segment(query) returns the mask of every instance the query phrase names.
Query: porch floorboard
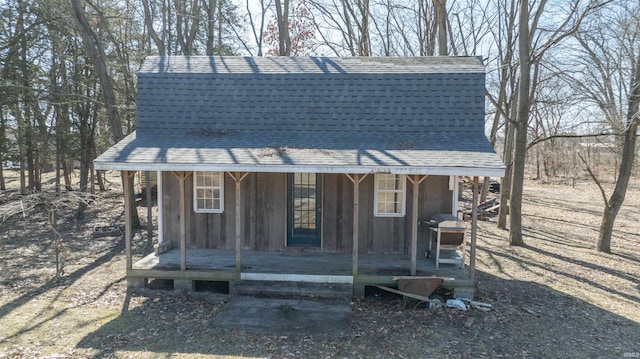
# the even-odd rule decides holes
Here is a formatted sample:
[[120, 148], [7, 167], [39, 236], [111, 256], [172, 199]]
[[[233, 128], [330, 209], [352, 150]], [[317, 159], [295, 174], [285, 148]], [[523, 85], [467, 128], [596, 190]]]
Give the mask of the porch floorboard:
[[[328, 253], [313, 251], [295, 251], [269, 252], [242, 250], [242, 273], [294, 274], [301, 275], [352, 276], [352, 253]], [[410, 275], [410, 254], [360, 254], [358, 258], [358, 275], [368, 277], [386, 277]], [[231, 250], [207, 249], [188, 249], [186, 258], [187, 270], [225, 272], [231, 273], [235, 272], [235, 251]], [[175, 248], [158, 255], [151, 253], [133, 264], [133, 269], [137, 271], [169, 271], [180, 270], [180, 250]], [[435, 268], [435, 259], [418, 256], [416, 276], [441, 276], [459, 279], [469, 279], [468, 271], [453, 264], [440, 264], [440, 268]], [[455, 253], [443, 251], [443, 255], [452, 255]]]

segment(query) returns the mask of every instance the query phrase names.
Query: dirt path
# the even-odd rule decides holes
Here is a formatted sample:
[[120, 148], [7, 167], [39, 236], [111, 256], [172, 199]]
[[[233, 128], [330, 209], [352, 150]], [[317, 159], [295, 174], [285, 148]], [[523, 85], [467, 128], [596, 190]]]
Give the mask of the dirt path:
[[[59, 224], [68, 252], [64, 276], [55, 280], [55, 262], [46, 212], [38, 208], [0, 223], [0, 357], [22, 358], [43, 357], [55, 358], [100, 357], [138, 358], [175, 357], [370, 358], [617, 358], [640, 357], [640, 189], [631, 192], [618, 218], [612, 255], [599, 254], [592, 250], [598, 227], [602, 202], [595, 187], [587, 183], [573, 187], [527, 182], [523, 222], [526, 246], [514, 248], [506, 244], [507, 232], [495, 229], [494, 222], [481, 222], [478, 235], [478, 299], [495, 305], [493, 312], [415, 309], [402, 309], [398, 298], [388, 295], [370, 297], [352, 302], [353, 313], [349, 332], [341, 335], [258, 335], [238, 329], [221, 329], [210, 324], [226, 302], [226, 296], [207, 292], [183, 294], [157, 290], [126, 291], [123, 237], [92, 238], [92, 230], [97, 226], [122, 222], [122, 201], [116, 188], [98, 195], [89, 207], [85, 221], [75, 220], [73, 206], [59, 209]], [[7, 204], [14, 194], [0, 194], [0, 206]]]

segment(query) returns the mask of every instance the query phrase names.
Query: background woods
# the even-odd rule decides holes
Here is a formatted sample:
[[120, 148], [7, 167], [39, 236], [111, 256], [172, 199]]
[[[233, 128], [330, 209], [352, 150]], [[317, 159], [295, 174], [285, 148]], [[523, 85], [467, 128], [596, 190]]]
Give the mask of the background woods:
[[[21, 194], [43, 191], [42, 172], [55, 171], [56, 190], [89, 190], [92, 160], [107, 147], [135, 129], [135, 73], [146, 55], [420, 56], [455, 55], [481, 55], [487, 67], [487, 135], [507, 164], [507, 177], [503, 180], [498, 226], [511, 230], [511, 244], [522, 244], [517, 214], [507, 225], [507, 208], [519, 215], [523, 178], [529, 175], [541, 180], [572, 182], [579, 178], [590, 178], [601, 187], [604, 212], [597, 248], [608, 253], [616, 216], [624, 200], [627, 187], [638, 185], [636, 144], [640, 95], [640, 7], [636, 1], [574, 0], [565, 2], [489, 0], [170, 0], [6, 0], [0, 3], [0, 163], [0, 189], [5, 190], [4, 170], [19, 170]], [[81, 178], [77, 189], [72, 179], [74, 168]]]

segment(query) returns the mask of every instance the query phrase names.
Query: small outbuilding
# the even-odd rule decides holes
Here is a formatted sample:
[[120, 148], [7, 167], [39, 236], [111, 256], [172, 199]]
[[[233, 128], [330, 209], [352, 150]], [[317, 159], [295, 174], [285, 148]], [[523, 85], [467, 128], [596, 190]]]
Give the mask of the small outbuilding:
[[[95, 169], [123, 171], [127, 178], [139, 171], [156, 172], [158, 201], [158, 245], [168, 251], [157, 251], [134, 263], [131, 254], [131, 224], [126, 223], [128, 285], [142, 285], [150, 278], [172, 279], [179, 288], [193, 288], [195, 281], [228, 281], [232, 288], [243, 281], [265, 281], [339, 283], [351, 286], [355, 294], [363, 294], [365, 285], [390, 284], [393, 276], [436, 275], [456, 278], [444, 283], [467, 295], [473, 291], [472, 274], [464, 264], [440, 263], [425, 257], [435, 214], [457, 215], [459, 177], [504, 176], [504, 165], [485, 137], [485, 68], [477, 57], [361, 58], [222, 57], [148, 57], [138, 73], [136, 130], [95, 159]], [[466, 237], [475, 240], [475, 219]], [[468, 262], [472, 267], [475, 259], [473, 249]]]

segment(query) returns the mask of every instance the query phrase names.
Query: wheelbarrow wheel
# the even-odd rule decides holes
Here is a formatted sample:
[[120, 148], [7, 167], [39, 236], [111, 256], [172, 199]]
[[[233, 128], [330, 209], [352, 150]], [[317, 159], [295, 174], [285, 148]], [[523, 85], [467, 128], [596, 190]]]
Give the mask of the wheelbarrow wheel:
[[440, 296], [442, 295], [435, 294], [433, 294], [429, 296], [429, 299], [431, 299], [430, 306], [430, 308], [438, 308], [442, 307], [445, 303], [444, 297]]

